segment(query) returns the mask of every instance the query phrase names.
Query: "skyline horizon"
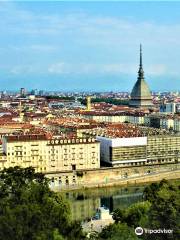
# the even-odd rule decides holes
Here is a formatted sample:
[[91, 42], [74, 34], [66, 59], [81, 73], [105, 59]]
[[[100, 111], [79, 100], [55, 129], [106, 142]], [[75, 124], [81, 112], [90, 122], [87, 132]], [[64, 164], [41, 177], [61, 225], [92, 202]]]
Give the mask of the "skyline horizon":
[[[28, 95], [31, 91], [37, 90], [38, 91], [50, 92], [61, 93], [77, 93], [75, 92], [82, 93], [114, 93], [131, 93], [132, 89], [128, 91], [122, 90], [123, 91], [117, 90], [88, 90], [84, 89], [76, 90], [78, 89], [64, 90], [60, 89], [60, 90], [51, 89], [51, 90], [40, 88], [41, 89], [35, 88], [27, 88], [21, 87], [18, 89], [0, 89], [0, 92], [17, 93], [23, 88], [27, 91]], [[159, 89], [155, 90], [150, 90], [151, 93], [166, 92], [166, 93], [171, 92], [175, 93], [176, 92], [180, 92], [180, 88], [179, 90], [177, 89], [171, 90], [161, 89], [157, 90]]]

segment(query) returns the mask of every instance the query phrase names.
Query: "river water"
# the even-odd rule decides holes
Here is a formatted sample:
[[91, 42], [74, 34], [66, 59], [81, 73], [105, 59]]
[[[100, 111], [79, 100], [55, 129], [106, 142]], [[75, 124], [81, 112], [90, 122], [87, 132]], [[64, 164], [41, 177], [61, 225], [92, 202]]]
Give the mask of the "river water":
[[126, 208], [133, 203], [137, 202], [142, 201], [142, 196], [145, 185], [144, 186], [140, 186], [118, 187], [113, 187], [101, 188], [82, 190], [71, 191], [63, 193], [70, 202], [71, 206], [72, 218], [74, 220], [79, 220], [81, 221], [89, 219], [94, 216], [98, 207], [100, 207], [104, 206], [109, 208], [111, 212], [117, 208]]

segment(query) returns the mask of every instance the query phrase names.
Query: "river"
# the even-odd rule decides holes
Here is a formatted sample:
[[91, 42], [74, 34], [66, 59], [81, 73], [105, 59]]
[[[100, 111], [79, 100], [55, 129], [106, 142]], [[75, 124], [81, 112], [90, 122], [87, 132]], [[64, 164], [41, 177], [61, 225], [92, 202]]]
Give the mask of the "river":
[[78, 220], [82, 221], [88, 219], [89, 219], [95, 215], [96, 211], [97, 208], [100, 207], [104, 206], [109, 208], [111, 212], [117, 208], [125, 208], [127, 207], [133, 203], [137, 202], [142, 201], [142, 195], [145, 185], [141, 186], [137, 186], [121, 187], [113, 187], [101, 188], [82, 190], [70, 191], [63, 193], [68, 200], [70, 201], [71, 205], [72, 219], [74, 220]]

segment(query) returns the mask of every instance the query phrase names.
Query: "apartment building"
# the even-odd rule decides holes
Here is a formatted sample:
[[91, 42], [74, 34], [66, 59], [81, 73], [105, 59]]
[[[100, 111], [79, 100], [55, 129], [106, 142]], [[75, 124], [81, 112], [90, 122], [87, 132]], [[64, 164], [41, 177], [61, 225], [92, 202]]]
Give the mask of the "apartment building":
[[37, 171], [41, 172], [64, 171], [86, 169], [94, 169], [100, 167], [100, 143], [93, 138], [85, 138], [63, 139], [50, 139], [45, 135], [21, 135], [17, 136], [9, 136], [3, 137], [2, 142], [2, 146], [3, 150], [2, 153], [3, 161], [0, 160], [0, 168], [15, 166], [27, 167], [31, 166], [35, 168]]
[[162, 113], [151, 114], [147, 115], [142, 113], [140, 114], [135, 114], [126, 112], [118, 113], [104, 113], [94, 112], [90, 112], [88, 113], [84, 113], [83, 117], [87, 119], [92, 120], [99, 122], [114, 123], [124, 123], [124, 122], [133, 124], [138, 125], [144, 125], [149, 127], [160, 128], [168, 130], [173, 130], [179, 133], [180, 129], [180, 120], [179, 116], [171, 115], [169, 115]]
[[103, 112], [105, 113], [97, 112], [86, 112], [88, 113], [83, 113], [83, 117], [89, 120], [93, 120], [99, 122], [117, 123], [130, 122], [128, 123], [137, 124], [144, 124], [144, 115], [146, 114], [131, 114], [127, 112], [122, 112], [118, 113], [112, 112], [113, 113]]

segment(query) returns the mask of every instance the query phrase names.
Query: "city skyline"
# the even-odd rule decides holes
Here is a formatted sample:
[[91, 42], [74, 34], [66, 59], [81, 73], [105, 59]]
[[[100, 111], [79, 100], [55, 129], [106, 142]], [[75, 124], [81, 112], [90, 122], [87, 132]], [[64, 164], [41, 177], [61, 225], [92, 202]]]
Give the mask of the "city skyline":
[[180, 71], [178, 67], [180, 35], [179, 14], [180, 6], [179, 2], [95, 2], [44, 2], [0, 2], [0, 15], [2, 20], [0, 24], [0, 78], [1, 90], [14, 90], [24, 87], [28, 89], [38, 89], [64, 91], [131, 91], [133, 86], [137, 79], [137, 73], [139, 65], [139, 44], [142, 43], [143, 49], [143, 65], [145, 73], [145, 78], [152, 91], [179, 90], [179, 85]]

